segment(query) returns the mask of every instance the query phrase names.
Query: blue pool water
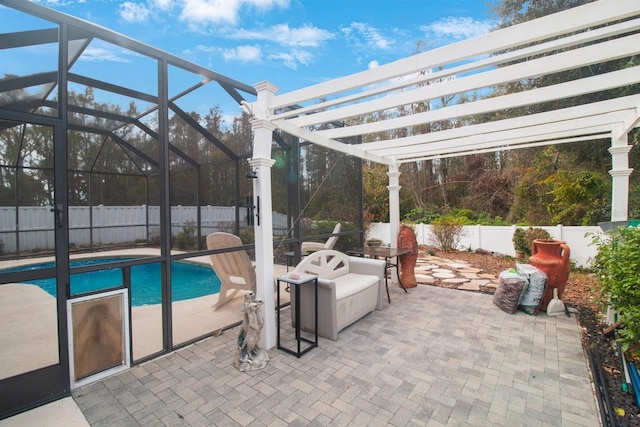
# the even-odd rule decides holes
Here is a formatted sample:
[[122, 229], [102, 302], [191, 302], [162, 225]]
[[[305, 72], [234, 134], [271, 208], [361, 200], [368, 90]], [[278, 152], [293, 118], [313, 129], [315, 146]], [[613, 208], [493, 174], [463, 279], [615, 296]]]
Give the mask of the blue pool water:
[[[172, 261], [172, 301], [179, 301], [203, 296], [220, 292], [220, 281], [211, 267], [209, 266], [177, 261]], [[150, 264], [131, 266], [131, 291], [132, 306], [148, 305], [161, 303], [161, 280], [159, 262]], [[123, 285], [121, 269], [111, 269], [70, 275], [71, 294], [75, 295]], [[70, 266], [75, 267], [134, 259], [117, 257], [85, 260], [71, 261]], [[55, 283], [55, 278], [33, 280], [29, 282], [38, 286], [53, 296], [56, 296]], [[54, 262], [24, 266], [3, 270], [1, 272], [9, 272], [24, 271], [55, 267]]]

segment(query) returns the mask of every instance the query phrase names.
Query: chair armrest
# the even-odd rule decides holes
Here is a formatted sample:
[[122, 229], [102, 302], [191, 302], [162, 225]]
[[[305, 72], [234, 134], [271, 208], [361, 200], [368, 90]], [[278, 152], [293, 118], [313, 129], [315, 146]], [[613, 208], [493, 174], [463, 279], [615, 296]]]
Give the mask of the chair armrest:
[[362, 274], [374, 274], [378, 275], [378, 272], [384, 279], [384, 272], [386, 268], [386, 262], [382, 259], [376, 259], [350, 256], [349, 263], [349, 269], [351, 273]]
[[325, 243], [308, 241], [309, 242], [302, 242], [301, 247], [301, 252], [304, 254], [309, 252], [313, 252], [322, 250], [326, 249], [325, 247]]
[[378, 297], [376, 308], [378, 310], [382, 310], [382, 306], [384, 298], [384, 289], [386, 270], [386, 261], [381, 259], [375, 259], [359, 257], [349, 257], [349, 269], [351, 273], [359, 274], [374, 275], [378, 276], [379, 280]]

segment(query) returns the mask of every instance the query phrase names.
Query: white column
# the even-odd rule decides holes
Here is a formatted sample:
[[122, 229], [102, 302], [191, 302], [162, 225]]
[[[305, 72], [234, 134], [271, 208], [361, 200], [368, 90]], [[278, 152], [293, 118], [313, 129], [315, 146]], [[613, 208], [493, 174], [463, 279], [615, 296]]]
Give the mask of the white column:
[[[399, 192], [401, 188], [399, 184], [399, 178], [400, 174], [397, 163], [389, 166], [389, 171], [387, 174], [389, 178], [389, 183], [388, 187], [389, 193], [390, 239], [390, 243], [391, 247], [397, 247], [397, 240], [399, 232], [400, 220]], [[392, 270], [393, 277], [397, 282], [397, 270]]]
[[622, 126], [614, 126], [612, 134], [612, 145], [608, 150], [612, 157], [612, 169], [608, 172], [612, 177], [611, 219], [611, 221], [626, 221], [628, 217], [629, 187], [629, 177], [633, 170], [629, 168], [629, 153], [632, 147], [628, 143], [628, 135], [622, 130]]
[[276, 346], [276, 326], [275, 317], [273, 235], [271, 177], [271, 168], [275, 161], [271, 158], [272, 134], [276, 127], [267, 120], [270, 100], [277, 90], [275, 86], [267, 82], [263, 82], [255, 85], [258, 95], [253, 112], [255, 117], [252, 123], [254, 141], [253, 156], [251, 160], [252, 169], [256, 172], [257, 178], [253, 179], [254, 209], [255, 216], [254, 223], [256, 270], [256, 290], [257, 297], [263, 300], [264, 325], [261, 334], [260, 345], [265, 351]]

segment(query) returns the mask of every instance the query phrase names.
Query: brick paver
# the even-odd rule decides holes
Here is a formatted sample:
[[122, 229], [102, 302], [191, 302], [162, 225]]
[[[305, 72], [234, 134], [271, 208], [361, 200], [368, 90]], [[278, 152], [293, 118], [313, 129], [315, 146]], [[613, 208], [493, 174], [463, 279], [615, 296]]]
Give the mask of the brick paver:
[[492, 304], [492, 295], [421, 285], [406, 294], [395, 286], [391, 286], [392, 302], [342, 331], [336, 342], [321, 338], [319, 346], [299, 359], [274, 349], [269, 351], [271, 360], [264, 370], [242, 373], [232, 365], [237, 329], [226, 331], [223, 335], [203, 341], [115, 376], [75, 390], [73, 396], [91, 426], [206, 426], [211, 425], [240, 426], [331, 425], [335, 426], [404, 425], [440, 426], [481, 426], [546, 425], [599, 426], [598, 415], [575, 317], [516, 314], [508, 315]]

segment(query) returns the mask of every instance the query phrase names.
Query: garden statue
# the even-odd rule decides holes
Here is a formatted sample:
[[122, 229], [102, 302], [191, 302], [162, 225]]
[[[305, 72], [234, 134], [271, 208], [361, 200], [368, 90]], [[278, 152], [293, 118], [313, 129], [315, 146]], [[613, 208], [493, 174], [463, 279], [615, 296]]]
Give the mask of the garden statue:
[[412, 227], [407, 225], [402, 225], [400, 228], [397, 241], [398, 248], [403, 249], [409, 249], [412, 251], [398, 257], [401, 268], [401, 275], [400, 279], [405, 288], [415, 287], [417, 283], [414, 270], [418, 255], [418, 248], [416, 236]]
[[258, 346], [261, 331], [264, 323], [264, 319], [260, 310], [263, 303], [262, 299], [257, 299], [254, 292], [250, 291], [245, 294], [244, 304], [242, 309], [244, 313], [242, 323], [238, 337], [237, 342], [236, 358], [233, 365], [242, 372], [261, 369], [265, 367], [269, 359], [268, 353]]

